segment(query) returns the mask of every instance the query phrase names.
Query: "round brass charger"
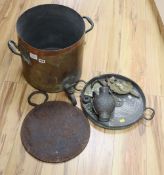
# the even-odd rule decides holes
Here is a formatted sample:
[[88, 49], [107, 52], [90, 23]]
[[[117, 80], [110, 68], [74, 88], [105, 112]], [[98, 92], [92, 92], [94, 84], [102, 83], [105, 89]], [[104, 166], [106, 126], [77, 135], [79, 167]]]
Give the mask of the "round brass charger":
[[82, 152], [86, 146], [89, 140], [90, 134], [90, 126], [88, 121], [81, 110], [65, 102], [55, 101], [51, 101], [40, 105], [31, 110], [27, 115], [23, 122], [21, 130], [21, 139], [26, 151], [34, 157], [42, 161], [54, 163], [63, 162], [67, 161], [73, 158]]

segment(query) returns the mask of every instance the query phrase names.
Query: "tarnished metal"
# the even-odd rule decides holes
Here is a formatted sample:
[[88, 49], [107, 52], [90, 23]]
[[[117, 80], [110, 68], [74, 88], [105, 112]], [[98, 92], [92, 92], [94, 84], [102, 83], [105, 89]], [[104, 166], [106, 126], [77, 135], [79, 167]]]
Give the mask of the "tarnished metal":
[[73, 86], [69, 84], [64, 84], [64, 90], [66, 94], [70, 100], [74, 107], [75, 106], [77, 105], [77, 102], [74, 94], [75, 92], [75, 90]]
[[[37, 89], [48, 92], [58, 92], [63, 90], [63, 84], [67, 83], [71, 84], [76, 82], [80, 78], [82, 69], [82, 65], [83, 49], [85, 42], [85, 33], [86, 33], [93, 29], [94, 25], [92, 21], [89, 17], [81, 17], [77, 12], [70, 8], [62, 5], [52, 4], [47, 4], [34, 7], [24, 12], [19, 18], [17, 22], [18, 45], [12, 41], [8, 41], [8, 46], [12, 52], [18, 55], [21, 55], [23, 67], [23, 74], [28, 83]], [[84, 19], [88, 21], [91, 26], [89, 29], [85, 29]]]
[[99, 91], [100, 91], [98, 96], [95, 92], [94, 95], [93, 102], [93, 106], [95, 111], [98, 115], [99, 116], [99, 120], [103, 122], [107, 121], [111, 118], [111, 114], [113, 111], [115, 107], [115, 100], [111, 93], [109, 93], [109, 87], [105, 86], [101, 86], [103, 87], [100, 87]]
[[135, 91], [131, 82], [119, 79], [118, 79], [113, 76], [114, 77], [109, 78], [108, 81], [108, 85], [113, 92], [119, 94], [123, 95], [127, 94], [130, 94], [138, 98], [139, 98], [139, 94]]
[[36, 49], [32, 49], [31, 47], [27, 47], [27, 46], [19, 37], [19, 48], [22, 53], [23, 56], [24, 54], [23, 48], [25, 48], [30, 52], [36, 55], [41, 59], [45, 61], [45, 63], [40, 63], [32, 59], [30, 59], [32, 64], [28, 64], [22, 57], [23, 70], [23, 74], [27, 82], [37, 89], [48, 92], [58, 92], [63, 90], [63, 84], [67, 83], [71, 84], [75, 82], [80, 79], [82, 68], [82, 57], [83, 52], [84, 38], [83, 38], [71, 48], [65, 50], [57, 51], [52, 52], [52, 51], [41, 52], [37, 52]]
[[66, 94], [70, 100], [74, 107], [75, 105], [76, 107], [77, 103], [76, 98], [74, 93], [76, 92], [74, 91], [82, 91], [82, 86], [83, 88], [86, 83], [84, 80], [78, 80], [77, 82], [72, 84], [66, 83], [64, 85], [63, 84], [64, 90], [66, 93]]
[[[115, 74], [105, 74], [94, 78], [87, 82], [86, 86], [83, 89], [81, 95], [81, 104], [84, 112], [89, 119], [97, 125], [104, 128], [109, 129], [121, 129], [126, 128], [134, 124], [140, 120], [143, 119], [147, 120], [151, 120], [153, 119], [155, 114], [155, 110], [146, 106], [146, 101], [145, 96], [141, 88], [133, 81], [132, 80], [121, 75]], [[111, 114], [109, 121], [100, 121], [100, 114], [104, 111], [103, 107], [106, 105], [110, 107], [107, 102], [106, 102], [102, 100], [106, 98], [104, 95], [101, 101], [103, 102], [102, 106], [102, 110], [99, 111], [101, 112], [96, 111], [95, 108], [94, 95], [91, 94], [95, 91], [96, 92], [102, 88], [106, 88], [106, 86], [111, 87], [108, 83], [109, 78], [110, 79], [114, 79], [111, 77], [116, 77], [114, 78], [120, 81], [118, 82], [125, 82], [124, 85], [127, 84], [132, 84], [126, 89], [125, 87], [124, 92], [125, 94], [122, 93], [123, 91], [123, 88], [121, 92], [122, 94], [115, 92], [116, 89], [111, 88], [109, 92], [112, 92], [113, 96], [115, 100], [115, 107], [112, 113]], [[133, 90], [137, 96], [132, 93], [131, 92], [132, 88], [133, 86]], [[97, 109], [100, 106], [97, 102]], [[99, 96], [101, 93], [98, 92]], [[129, 90], [127, 91], [125, 93], [125, 90]], [[98, 84], [100, 85], [102, 86], [98, 86]]]
[[49, 162], [55, 162], [55, 163], [67, 161], [73, 158], [82, 152], [86, 146], [88, 142], [90, 135], [90, 126], [88, 121], [81, 110], [80, 111], [77, 107], [73, 107], [72, 105], [65, 102], [61, 102], [47, 102], [36, 107], [29, 112], [24, 121], [21, 130], [21, 139], [24, 146], [28, 153], [29, 153], [36, 158], [42, 161]]

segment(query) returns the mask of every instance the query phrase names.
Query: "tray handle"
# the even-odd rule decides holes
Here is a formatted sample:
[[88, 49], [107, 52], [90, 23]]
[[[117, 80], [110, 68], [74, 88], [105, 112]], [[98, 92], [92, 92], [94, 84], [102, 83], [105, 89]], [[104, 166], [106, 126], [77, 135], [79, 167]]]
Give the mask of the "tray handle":
[[[153, 108], [147, 107], [145, 109], [143, 118], [146, 120], [152, 120], [154, 118], [155, 114], [155, 110]], [[146, 113], [147, 113], [147, 114], [146, 115]], [[148, 117], [147, 118], [147, 116], [148, 116]]]

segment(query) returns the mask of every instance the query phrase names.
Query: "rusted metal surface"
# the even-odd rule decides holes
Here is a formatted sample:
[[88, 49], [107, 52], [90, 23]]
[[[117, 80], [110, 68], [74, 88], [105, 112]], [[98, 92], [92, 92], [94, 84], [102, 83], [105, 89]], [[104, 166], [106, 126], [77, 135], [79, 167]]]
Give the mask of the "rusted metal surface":
[[65, 102], [47, 102], [36, 107], [31, 111], [29, 113], [26, 117], [23, 123], [21, 131], [21, 139], [24, 146], [28, 153], [29, 153], [36, 158], [42, 161], [49, 162], [55, 162], [55, 163], [67, 161], [73, 158], [82, 152], [86, 146], [88, 142], [90, 135], [90, 126], [88, 121], [81, 110]]

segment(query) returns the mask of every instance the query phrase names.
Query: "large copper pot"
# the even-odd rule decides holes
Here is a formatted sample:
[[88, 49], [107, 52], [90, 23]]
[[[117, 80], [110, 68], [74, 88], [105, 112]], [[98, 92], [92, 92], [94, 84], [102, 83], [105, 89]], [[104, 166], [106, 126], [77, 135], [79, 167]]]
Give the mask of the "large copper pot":
[[[75, 83], [81, 77], [83, 49], [85, 33], [86, 33], [93, 29], [94, 25], [92, 21], [89, 17], [81, 17], [77, 12], [70, 8], [65, 6], [54, 4], [47, 4], [45, 5], [40, 5], [32, 8], [24, 12], [19, 18], [17, 22], [18, 46], [14, 41], [10, 40], [8, 43], [10, 50], [17, 55], [21, 56], [22, 60], [23, 68], [23, 74], [28, 83], [37, 89], [48, 92], [58, 92], [63, 90], [63, 84], [66, 83], [70, 84]], [[85, 24], [83, 19], [86, 19], [91, 25], [90, 29], [85, 30]]]

